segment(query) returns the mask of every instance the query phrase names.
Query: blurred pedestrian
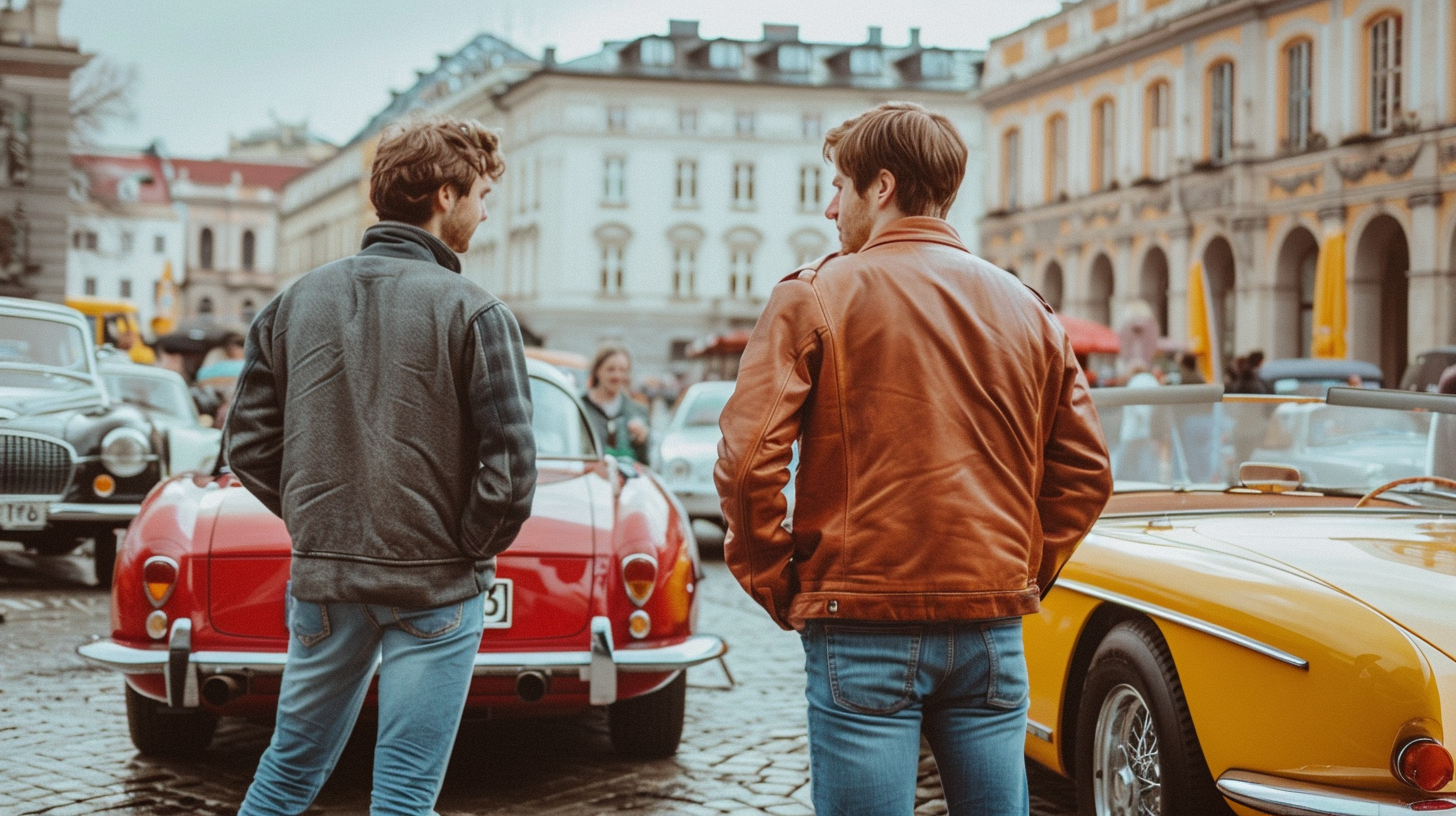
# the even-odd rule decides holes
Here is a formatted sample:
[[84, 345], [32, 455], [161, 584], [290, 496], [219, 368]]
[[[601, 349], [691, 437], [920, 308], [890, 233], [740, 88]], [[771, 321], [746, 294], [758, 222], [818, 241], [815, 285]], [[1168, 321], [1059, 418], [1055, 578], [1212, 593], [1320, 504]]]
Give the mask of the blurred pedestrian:
[[[740, 363], [736, 390], [723, 411], [716, 479], [726, 522], [725, 561], [747, 592], [781, 627], [800, 630], [806, 657], [812, 799], [817, 813], [845, 816], [911, 813], [922, 734], [934, 751], [950, 814], [1027, 814], [1029, 805], [1023, 753], [1028, 696], [1020, 617], [1038, 612], [1039, 602], [1109, 497], [1111, 481], [1107, 452], [1087, 385], [1063, 328], [1047, 304], [1012, 275], [970, 254], [945, 218], [964, 177], [968, 148], [949, 120], [912, 103], [886, 103], [829, 131], [824, 146], [837, 190], [825, 213], [838, 227], [842, 251], [798, 269], [775, 286]], [[784, 489], [797, 442], [799, 487], [790, 530]]]
[[1180, 384], [1205, 384], [1206, 381], [1198, 367], [1197, 355], [1192, 352], [1184, 351], [1178, 355], [1178, 371]]
[[622, 346], [609, 345], [600, 349], [593, 360], [589, 375], [588, 387], [583, 396], [589, 421], [606, 447], [608, 454], [636, 460], [645, 464], [649, 459], [649, 417], [647, 409], [630, 395], [631, 359], [629, 352]]
[[459, 257], [486, 216], [485, 198], [504, 169], [496, 134], [474, 122], [443, 117], [412, 119], [384, 130], [373, 162], [370, 197], [381, 221], [365, 230], [360, 253], [311, 271], [272, 300], [251, 324], [243, 373], [226, 428], [230, 465], [245, 487], [287, 524], [293, 547], [288, 601], [290, 638], [274, 733], [242, 805], [241, 816], [299, 814], [309, 807], [339, 758], [378, 668], [378, 720], [371, 813], [430, 814], [438, 796], [467, 695], [483, 631], [485, 594], [494, 582], [495, 556], [510, 545], [530, 511], [536, 478], [530, 397], [521, 332], [505, 304], [460, 275]]
[[1255, 350], [1246, 355], [1235, 358], [1229, 370], [1225, 390], [1229, 393], [1256, 394], [1273, 394], [1273, 388], [1261, 375], [1260, 371], [1264, 358], [1263, 352]]

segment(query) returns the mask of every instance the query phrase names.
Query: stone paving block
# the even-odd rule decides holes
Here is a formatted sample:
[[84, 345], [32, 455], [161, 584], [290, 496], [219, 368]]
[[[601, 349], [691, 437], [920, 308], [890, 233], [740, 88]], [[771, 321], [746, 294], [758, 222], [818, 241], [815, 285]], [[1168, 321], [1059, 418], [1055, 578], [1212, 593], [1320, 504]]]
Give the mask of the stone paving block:
[[768, 807], [765, 810], [774, 816], [814, 816], [814, 810], [810, 807], [796, 803]]

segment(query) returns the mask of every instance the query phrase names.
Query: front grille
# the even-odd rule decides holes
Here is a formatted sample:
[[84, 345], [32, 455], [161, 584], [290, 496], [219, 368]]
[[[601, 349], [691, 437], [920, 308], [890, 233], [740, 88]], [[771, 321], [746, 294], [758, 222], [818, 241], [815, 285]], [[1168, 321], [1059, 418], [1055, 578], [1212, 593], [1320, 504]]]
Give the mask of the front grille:
[[65, 494], [72, 477], [74, 466], [72, 450], [66, 445], [52, 439], [10, 432], [0, 434], [0, 495], [19, 495], [58, 496]]

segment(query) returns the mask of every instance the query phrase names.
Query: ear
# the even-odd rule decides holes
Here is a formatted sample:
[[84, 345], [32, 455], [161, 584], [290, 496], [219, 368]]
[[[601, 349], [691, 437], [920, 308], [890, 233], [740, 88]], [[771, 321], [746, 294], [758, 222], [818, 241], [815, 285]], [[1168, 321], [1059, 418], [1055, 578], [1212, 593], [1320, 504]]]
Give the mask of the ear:
[[896, 188], [896, 180], [892, 173], [885, 169], [880, 169], [874, 183], [874, 198], [877, 208], [883, 209], [894, 204]]
[[438, 188], [432, 198], [432, 208], [435, 213], [444, 213], [450, 211], [457, 196], [453, 185], [445, 183]]

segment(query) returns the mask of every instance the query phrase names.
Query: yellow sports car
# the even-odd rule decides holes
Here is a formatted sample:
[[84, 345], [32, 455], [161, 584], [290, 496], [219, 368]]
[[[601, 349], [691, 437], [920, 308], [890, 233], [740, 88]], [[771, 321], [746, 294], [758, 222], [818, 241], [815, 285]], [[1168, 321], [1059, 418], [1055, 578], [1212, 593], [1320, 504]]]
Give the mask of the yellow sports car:
[[[1083, 814], [1134, 816], [1235, 813], [1376, 815], [1456, 811], [1456, 788], [1444, 724], [1456, 722], [1456, 445], [1456, 396], [1332, 387], [1324, 399], [1222, 396], [1219, 385], [1094, 389], [1113, 464], [1117, 492], [1046, 598], [1040, 615], [1025, 619], [1025, 636], [1032, 691], [1026, 748], [1029, 758], [1075, 780]], [[1329, 473], [1338, 483], [1319, 483], [1310, 472]], [[1319, 412], [1280, 406], [1319, 404]]]

